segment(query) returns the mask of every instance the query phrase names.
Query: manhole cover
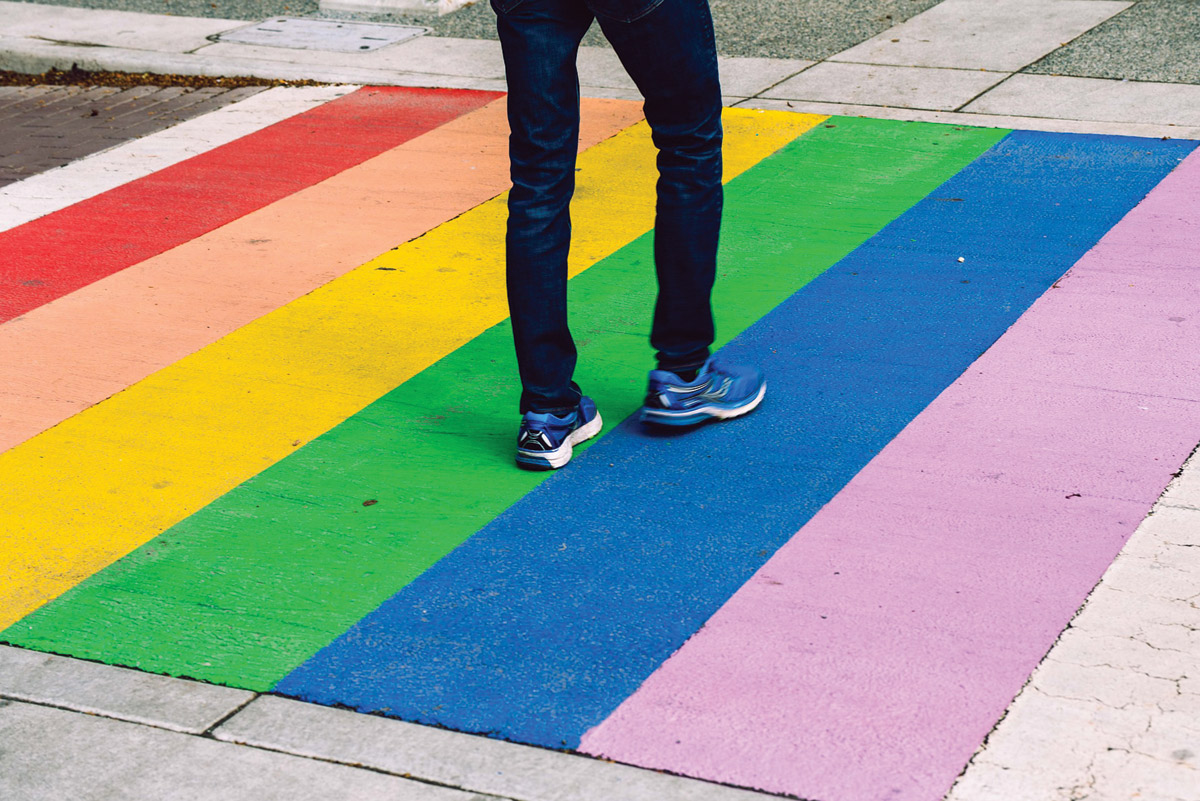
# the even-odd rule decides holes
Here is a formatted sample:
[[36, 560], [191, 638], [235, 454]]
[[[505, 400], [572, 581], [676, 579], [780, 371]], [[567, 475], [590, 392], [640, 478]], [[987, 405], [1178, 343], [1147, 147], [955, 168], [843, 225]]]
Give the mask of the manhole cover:
[[374, 50], [426, 34], [430, 30], [424, 27], [388, 24], [365, 23], [336, 20], [279, 17], [216, 35], [213, 41], [252, 45], [343, 52], [361, 52]]

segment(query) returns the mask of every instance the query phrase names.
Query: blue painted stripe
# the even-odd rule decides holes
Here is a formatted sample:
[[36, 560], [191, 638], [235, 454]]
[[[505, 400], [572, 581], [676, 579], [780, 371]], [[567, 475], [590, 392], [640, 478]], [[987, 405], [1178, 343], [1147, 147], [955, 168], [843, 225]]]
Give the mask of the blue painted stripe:
[[628, 420], [277, 685], [278, 693], [551, 747], [572, 747], [631, 693], [873, 456], [1012, 324], [1023, 311], [1194, 148], [1194, 143], [1022, 132], [1013, 134], [724, 348], [726, 359], [759, 363], [768, 377], [769, 393], [761, 409], [745, 418], [675, 435], [652, 436]]

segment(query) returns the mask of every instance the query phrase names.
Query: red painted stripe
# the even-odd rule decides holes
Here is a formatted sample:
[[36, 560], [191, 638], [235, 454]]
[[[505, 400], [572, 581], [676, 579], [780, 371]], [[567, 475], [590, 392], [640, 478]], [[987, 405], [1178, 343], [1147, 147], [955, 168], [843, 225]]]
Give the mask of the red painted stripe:
[[[500, 96], [497, 92], [391, 88], [364, 88], [221, 147], [0, 234], [0, 322], [7, 321], [84, 286], [179, 245], [421, 135]], [[335, 228], [338, 220], [329, 218], [328, 225]]]

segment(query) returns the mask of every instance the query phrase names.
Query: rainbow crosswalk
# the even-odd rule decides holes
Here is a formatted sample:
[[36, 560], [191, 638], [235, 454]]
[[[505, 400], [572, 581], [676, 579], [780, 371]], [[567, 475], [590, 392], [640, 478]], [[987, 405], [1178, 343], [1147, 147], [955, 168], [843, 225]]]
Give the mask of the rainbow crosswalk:
[[0, 591], [0, 642], [366, 711], [812, 799], [941, 798], [1200, 437], [1200, 341], [1196, 329], [1200, 161], [1195, 142], [1045, 133], [732, 109], [726, 111], [726, 207], [716, 304], [719, 345], [766, 371], [772, 391], [762, 409], [742, 421], [659, 437], [635, 425], [649, 353], [645, 338], [652, 302], [653, 148], [636, 103], [585, 99], [570, 281], [581, 381], [609, 422], [602, 436], [555, 475], [521, 473], [511, 465], [518, 388], [502, 289], [506, 171], [504, 97], [486, 92], [367, 88], [330, 100], [203, 153], [0, 232], [0, 265], [0, 533], [9, 568]]

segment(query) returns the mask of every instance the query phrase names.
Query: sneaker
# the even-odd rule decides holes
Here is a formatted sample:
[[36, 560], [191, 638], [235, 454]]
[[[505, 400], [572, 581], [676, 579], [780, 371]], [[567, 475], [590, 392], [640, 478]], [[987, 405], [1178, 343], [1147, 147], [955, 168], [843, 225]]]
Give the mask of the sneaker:
[[545, 470], [561, 468], [571, 460], [574, 446], [598, 434], [602, 426], [602, 420], [593, 401], [585, 395], [574, 410], [561, 417], [547, 413], [526, 412], [523, 417], [518, 436], [516, 460], [518, 466], [533, 470]]
[[766, 384], [760, 373], [754, 368], [720, 364], [710, 356], [692, 382], [685, 381], [674, 373], [663, 370], [654, 370], [649, 373], [649, 386], [640, 419], [645, 423], [679, 426], [693, 425], [711, 419], [727, 419], [748, 413], [760, 404], [765, 394]]

